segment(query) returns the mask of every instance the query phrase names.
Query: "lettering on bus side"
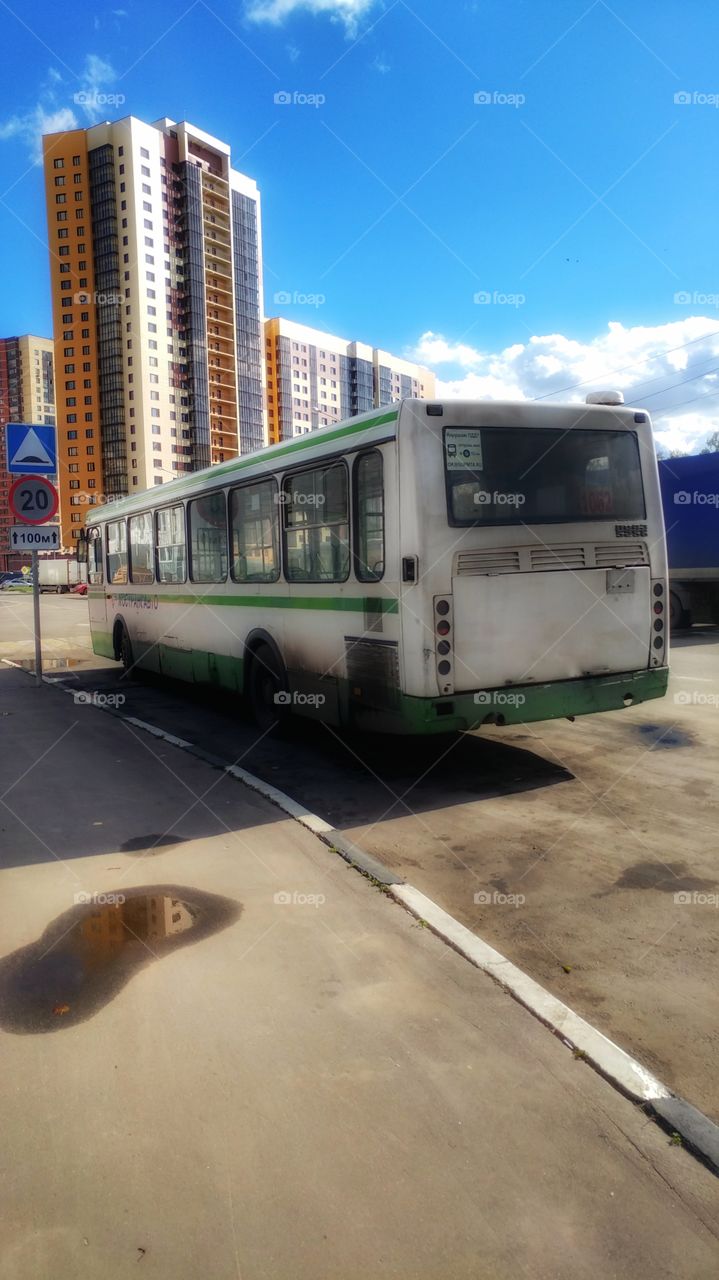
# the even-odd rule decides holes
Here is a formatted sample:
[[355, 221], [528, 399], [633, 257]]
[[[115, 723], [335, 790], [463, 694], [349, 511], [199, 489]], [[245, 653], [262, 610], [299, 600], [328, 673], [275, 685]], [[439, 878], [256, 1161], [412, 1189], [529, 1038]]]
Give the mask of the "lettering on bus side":
[[135, 609], [146, 608], [157, 609], [159, 604], [159, 596], [139, 595], [130, 594], [124, 593], [118, 593], [112, 597], [113, 601], [119, 606], [137, 608]]

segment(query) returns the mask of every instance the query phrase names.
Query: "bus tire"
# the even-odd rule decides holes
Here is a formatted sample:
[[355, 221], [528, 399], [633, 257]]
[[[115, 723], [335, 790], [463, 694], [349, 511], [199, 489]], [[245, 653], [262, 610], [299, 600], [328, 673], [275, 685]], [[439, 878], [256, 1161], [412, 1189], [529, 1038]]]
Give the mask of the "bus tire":
[[114, 648], [116, 659], [121, 662], [125, 674], [129, 673], [133, 666], [133, 658], [131, 641], [126, 627], [123, 622], [118, 622], [115, 629]]
[[687, 628], [691, 623], [691, 614], [685, 609], [679, 596], [676, 592], [670, 591], [669, 595], [670, 615], [670, 630], [674, 631]]
[[285, 717], [285, 701], [278, 696], [286, 693], [286, 675], [280, 658], [268, 644], [260, 643], [250, 654], [246, 689], [253, 720], [261, 731], [266, 732], [281, 724]]

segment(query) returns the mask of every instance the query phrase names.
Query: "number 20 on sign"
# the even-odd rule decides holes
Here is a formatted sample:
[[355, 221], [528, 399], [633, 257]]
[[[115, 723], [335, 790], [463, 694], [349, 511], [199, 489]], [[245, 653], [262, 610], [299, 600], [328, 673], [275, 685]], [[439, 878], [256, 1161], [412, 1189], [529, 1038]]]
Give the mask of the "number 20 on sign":
[[17, 479], [10, 488], [8, 497], [10, 510], [17, 519], [28, 524], [41, 524], [52, 520], [58, 509], [58, 493], [54, 486], [42, 476], [22, 476]]

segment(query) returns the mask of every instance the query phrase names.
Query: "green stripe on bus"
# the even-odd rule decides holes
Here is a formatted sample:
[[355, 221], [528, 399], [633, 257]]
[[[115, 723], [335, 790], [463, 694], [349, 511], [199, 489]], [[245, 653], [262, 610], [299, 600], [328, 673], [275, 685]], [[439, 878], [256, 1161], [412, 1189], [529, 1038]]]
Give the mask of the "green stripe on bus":
[[[135, 495], [131, 495], [107, 505], [108, 514], [106, 518], [111, 518], [109, 512], [120, 514], [146, 506], [165, 505], [176, 497], [187, 495], [203, 488], [202, 479], [206, 482], [213, 480], [206, 487], [213, 488], [215, 478], [230, 476], [266, 460], [269, 470], [274, 459], [328, 442], [344, 438], [395, 421], [398, 417], [398, 410], [393, 410], [373, 418], [339, 427], [333, 430], [321, 429], [317, 432], [312, 432], [282, 446], [276, 445], [236, 458], [225, 464], [218, 464], [211, 468], [206, 468], [189, 478], [171, 482], [156, 489]], [[93, 514], [86, 517], [86, 525], [100, 517]], [[153, 495], [153, 502], [148, 502], [149, 492]]]
[[[368, 597], [302, 597], [214, 595], [158, 594], [136, 594], [121, 592], [120, 595], [129, 595], [129, 604], [133, 600], [147, 601], [156, 599], [158, 603], [191, 604], [210, 606], [230, 606], [256, 608], [278, 608], [341, 611], [360, 613], [398, 614], [399, 602], [396, 598]], [[90, 594], [92, 599], [100, 599], [105, 593]]]

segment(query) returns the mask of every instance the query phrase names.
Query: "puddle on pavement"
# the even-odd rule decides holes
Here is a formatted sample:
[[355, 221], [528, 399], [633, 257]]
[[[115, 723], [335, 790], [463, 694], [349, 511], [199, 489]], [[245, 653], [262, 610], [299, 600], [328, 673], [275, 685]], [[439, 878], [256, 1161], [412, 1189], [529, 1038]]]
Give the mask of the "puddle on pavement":
[[148, 856], [165, 852], [169, 848], [187, 842], [189, 838], [169, 833], [150, 833], [150, 834], [134, 837], [123, 843], [120, 847], [121, 852], [137, 855]]
[[[685, 862], [664, 863], [646, 861], [635, 864], [625, 869], [610, 889], [620, 889], [657, 890], [664, 893], [693, 892], [708, 892], [716, 888], [716, 881], [695, 876], [689, 873]], [[607, 891], [603, 891], [599, 896], [606, 896]]]
[[183, 946], [199, 941], [239, 920], [242, 905], [230, 899], [181, 886], [163, 885], [102, 892], [56, 917], [37, 940], [0, 960], [0, 1029], [17, 1034], [55, 1032], [87, 1020], [118, 994], [138, 970]]
[[674, 726], [646, 723], [636, 727], [641, 738], [649, 742], [651, 749], [661, 750], [691, 746], [694, 742], [692, 735]]

